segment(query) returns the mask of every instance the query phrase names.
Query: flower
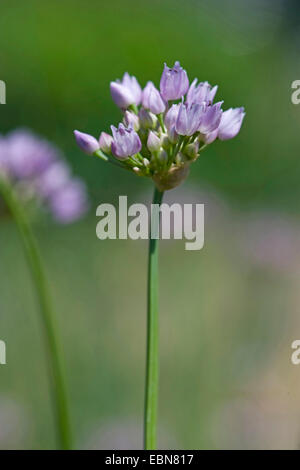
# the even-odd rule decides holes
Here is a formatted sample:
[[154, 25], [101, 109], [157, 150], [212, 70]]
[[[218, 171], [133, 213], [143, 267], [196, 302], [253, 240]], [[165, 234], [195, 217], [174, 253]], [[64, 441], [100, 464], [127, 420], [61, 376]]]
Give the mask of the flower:
[[158, 120], [157, 122], [157, 117], [152, 113], [143, 108], [141, 108], [138, 113], [138, 115], [141, 127], [144, 129], [153, 129], [156, 127]]
[[99, 144], [100, 148], [103, 152], [110, 153], [111, 151], [111, 145], [113, 141], [113, 137], [105, 132], [101, 132], [99, 139]]
[[70, 178], [70, 170], [66, 163], [62, 161], [54, 161], [48, 168], [47, 170], [37, 177], [35, 183], [40, 195], [44, 197], [49, 197], [55, 194], [59, 190], [65, 186], [69, 182]]
[[149, 81], [143, 91], [142, 98], [142, 103], [144, 108], [149, 109], [152, 113], [156, 114], [160, 114], [164, 112], [166, 108], [165, 104], [159, 92], [151, 81]]
[[75, 130], [74, 133], [76, 141], [79, 147], [87, 154], [91, 155], [95, 152], [100, 149], [99, 142], [94, 137], [88, 134]]
[[110, 89], [112, 98], [116, 105], [122, 109], [127, 109], [131, 105], [139, 105], [141, 101], [142, 95], [142, 90], [135, 76], [130, 76], [126, 71], [121, 82], [120, 80], [110, 82]]
[[111, 127], [113, 135], [113, 141], [111, 147], [113, 153], [117, 158], [122, 159], [127, 158], [136, 154], [141, 150], [142, 146], [141, 141], [137, 133], [131, 128], [126, 128], [121, 122], [118, 127], [112, 126]]
[[[49, 209], [55, 219], [59, 222], [68, 223], [81, 217], [87, 209], [88, 205], [88, 200], [86, 190], [84, 184], [77, 179], [73, 178], [69, 167], [62, 157], [61, 152], [52, 145], [46, 141], [25, 130], [17, 130], [10, 133], [6, 136], [0, 138], [0, 178], [4, 177], [11, 186], [15, 188], [16, 192], [25, 202], [29, 199], [35, 199]], [[6, 154], [6, 159], [1, 157]], [[72, 199], [70, 194], [73, 194]]]
[[72, 179], [74, 180], [69, 180], [69, 182], [61, 187], [58, 191], [55, 191], [49, 200], [49, 205], [54, 217], [57, 222], [64, 224], [68, 224], [81, 217], [86, 212], [88, 207], [87, 202], [85, 185], [81, 181], [77, 179]]
[[159, 150], [161, 146], [161, 139], [152, 131], [150, 131], [148, 135], [147, 144], [147, 146], [149, 150], [151, 153], [155, 152]]
[[59, 152], [55, 149], [46, 141], [42, 139], [38, 139], [30, 132], [20, 129], [22, 130], [16, 130], [7, 135], [3, 144], [7, 153], [7, 168], [10, 174], [12, 174], [14, 179], [22, 180], [27, 179], [32, 179], [39, 175], [46, 170], [56, 157], [58, 156]]
[[223, 113], [220, 124], [218, 130], [218, 136], [220, 140], [226, 140], [230, 139], [234, 137], [239, 133], [243, 120], [245, 116], [244, 107], [238, 108], [231, 108], [224, 112]]
[[164, 121], [166, 127], [168, 131], [171, 131], [172, 128], [175, 127], [177, 119], [180, 106], [179, 104], [173, 104], [170, 108], [166, 114]]
[[160, 82], [160, 89], [161, 95], [165, 101], [180, 99], [188, 91], [189, 83], [188, 77], [186, 71], [181, 67], [179, 62], [177, 60], [173, 68], [169, 68], [165, 63], [164, 68]]
[[128, 111], [126, 111], [124, 115], [124, 123], [126, 127], [131, 127], [136, 131], [138, 131], [140, 128], [140, 122], [139, 118], [135, 113]]
[[195, 79], [192, 83], [187, 93], [186, 102], [190, 104], [195, 103], [202, 104], [203, 102], [212, 103], [218, 88], [218, 86], [214, 86], [212, 89], [211, 85], [206, 81], [207, 82], [200, 82], [197, 86], [197, 79]]
[[[174, 68], [170, 68], [165, 64], [160, 83], [160, 93], [151, 80], [147, 82], [142, 93], [136, 78], [125, 74], [121, 82], [112, 82], [121, 88], [122, 102], [118, 99], [118, 104], [124, 112], [123, 121], [118, 127], [111, 126], [113, 137], [109, 136], [109, 144], [106, 149], [104, 144], [108, 138], [101, 134], [101, 151], [95, 152], [97, 156], [108, 162], [116, 164], [140, 176], [151, 178], [161, 191], [171, 189], [179, 185], [188, 175], [191, 163], [197, 160], [203, 149], [217, 139], [224, 140], [234, 137], [239, 132], [245, 113], [243, 108], [229, 109], [223, 113], [222, 107], [223, 101], [212, 104], [218, 87], [213, 87], [206, 81], [198, 83], [196, 78], [190, 86], [186, 71], [180, 66], [179, 62], [175, 62]], [[178, 104], [169, 101], [182, 99]]]
[[223, 102], [219, 102], [211, 106], [205, 106], [200, 125], [198, 130], [199, 130], [201, 134], [209, 134], [211, 133], [218, 128], [219, 125], [221, 120], [223, 111], [222, 111], [221, 107]]
[[205, 105], [195, 104], [190, 105], [182, 103], [180, 106], [175, 126], [176, 132], [181, 135], [186, 136], [192, 136], [199, 129], [200, 123], [204, 113]]

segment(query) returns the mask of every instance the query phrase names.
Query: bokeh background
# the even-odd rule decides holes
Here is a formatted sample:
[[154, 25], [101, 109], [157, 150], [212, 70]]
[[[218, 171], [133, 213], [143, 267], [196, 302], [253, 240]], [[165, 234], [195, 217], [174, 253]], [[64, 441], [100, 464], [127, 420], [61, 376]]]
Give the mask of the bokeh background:
[[[150, 182], [83, 155], [75, 145], [72, 132], [76, 128], [96, 135], [121, 119], [119, 112], [110, 99], [109, 82], [127, 71], [137, 76], [143, 86], [149, 78], [158, 85], [163, 64], [180, 60], [190, 76], [219, 85], [218, 98], [225, 100], [224, 107], [245, 105], [247, 115], [241, 132], [235, 140], [212, 145], [193, 167], [187, 183], [167, 195], [168, 201], [205, 203], [206, 221], [205, 248], [198, 252], [185, 251], [182, 241], [162, 242], [160, 262], [160, 335], [161, 349], [159, 423], [159, 448], [204, 449], [294, 449], [300, 447], [300, 367], [291, 364], [291, 341], [300, 338], [300, 153], [299, 149], [300, 107], [291, 103], [291, 82], [299, 78], [299, 2], [287, 0], [166, 0], [138, 1], [2, 0], [0, 8], [0, 79], [7, 83], [7, 105], [0, 105], [0, 134], [18, 127], [27, 127], [46, 137], [62, 149], [74, 170], [87, 183], [91, 200], [91, 212], [81, 221], [71, 226], [60, 227], [42, 218], [34, 223], [46, 264], [64, 347], [77, 448], [141, 448], [144, 391], [147, 243], [138, 241], [99, 241], [95, 235], [97, 205], [103, 202], [117, 202], [119, 194], [128, 195], [130, 202], [150, 202], [152, 186]], [[55, 438], [39, 319], [33, 289], [15, 226], [9, 218], [1, 217], [0, 224], [0, 336], [7, 343], [7, 365], [0, 367], [0, 448], [55, 448]]]

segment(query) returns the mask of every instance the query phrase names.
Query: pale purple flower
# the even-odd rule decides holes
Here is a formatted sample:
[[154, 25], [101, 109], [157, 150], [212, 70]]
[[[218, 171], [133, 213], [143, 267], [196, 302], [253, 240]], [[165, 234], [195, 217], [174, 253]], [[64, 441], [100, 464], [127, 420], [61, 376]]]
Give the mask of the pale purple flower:
[[223, 103], [224, 102], [219, 102], [211, 106], [205, 106], [204, 112], [201, 119], [200, 125], [198, 130], [199, 130], [201, 134], [209, 134], [216, 130], [218, 127], [220, 123], [222, 115], [222, 111], [221, 107]]
[[164, 121], [166, 127], [169, 132], [173, 127], [175, 127], [177, 119], [180, 106], [180, 104], [173, 104], [168, 111], [165, 116]]
[[80, 180], [76, 179], [72, 179], [64, 186], [57, 191], [50, 197], [49, 202], [49, 208], [52, 213], [54, 218], [59, 222], [63, 224], [70, 223], [78, 219], [86, 212], [88, 207], [86, 193], [86, 189], [84, 184]]
[[140, 128], [140, 121], [138, 116], [134, 113], [127, 110], [124, 115], [124, 123], [126, 127], [131, 127], [136, 131], [138, 131]]
[[173, 68], [169, 68], [165, 63], [164, 68], [160, 82], [160, 90], [162, 98], [166, 101], [180, 99], [188, 90], [189, 86], [189, 82], [187, 74], [185, 70], [181, 67], [179, 62], [177, 60]]
[[135, 76], [130, 76], [126, 71], [123, 77], [122, 81], [118, 80], [110, 83], [110, 89], [112, 98], [116, 105], [122, 109], [127, 109], [132, 104], [139, 105], [141, 102], [142, 94], [142, 90]]
[[154, 129], [157, 124], [158, 121], [156, 116], [152, 113], [151, 112], [146, 110], [143, 107], [139, 109], [138, 115], [140, 124], [142, 128], [147, 129]]
[[189, 105], [182, 103], [180, 106], [177, 119], [175, 127], [177, 133], [184, 136], [191, 136], [198, 131], [204, 111], [204, 105], [195, 104]]
[[205, 144], [209, 144], [215, 141], [218, 136], [218, 128], [213, 131], [209, 133], [201, 135], [201, 139], [204, 140]]
[[125, 159], [136, 154], [141, 150], [142, 146], [140, 139], [137, 133], [131, 128], [126, 128], [121, 122], [118, 127], [111, 126], [113, 137], [113, 142], [111, 146], [112, 151], [115, 156], [120, 159]]
[[220, 140], [226, 140], [230, 139], [234, 137], [239, 133], [243, 120], [245, 116], [244, 107], [238, 108], [231, 108], [224, 112], [223, 112], [220, 124], [218, 130], [218, 136]]
[[148, 81], [145, 88], [144, 88], [142, 96], [142, 104], [144, 108], [149, 109], [152, 113], [156, 114], [160, 114], [164, 112], [166, 108], [165, 104], [159, 92], [151, 81]]
[[103, 152], [110, 153], [111, 151], [111, 145], [113, 141], [113, 140], [112, 136], [105, 132], [101, 132], [99, 139], [99, 144], [100, 148]]
[[30, 132], [25, 130], [17, 130], [10, 133], [5, 139], [5, 150], [7, 154], [8, 173], [12, 174], [14, 179], [24, 180], [25, 179], [32, 179], [38, 176], [49, 167], [52, 162], [57, 158], [59, 152], [45, 140], [39, 139]]
[[38, 190], [39, 194], [45, 197], [49, 197], [54, 194], [59, 190], [69, 183], [70, 179], [71, 179], [70, 170], [66, 163], [62, 161], [56, 161], [50, 165], [35, 181], [35, 185]]
[[200, 82], [197, 86], [197, 79], [195, 79], [192, 83], [187, 93], [186, 102], [190, 104], [195, 103], [201, 104], [204, 102], [208, 103], [212, 103], [213, 101], [218, 88], [218, 86], [214, 86], [212, 89], [212, 87], [207, 81], [205, 82]]
[[99, 143], [96, 138], [88, 134], [75, 130], [74, 133], [76, 141], [81, 150], [87, 154], [91, 155], [95, 152], [100, 149]]
[[152, 131], [150, 131], [148, 137], [147, 142], [147, 146], [149, 150], [151, 153], [155, 152], [159, 150], [161, 146], [161, 139]]

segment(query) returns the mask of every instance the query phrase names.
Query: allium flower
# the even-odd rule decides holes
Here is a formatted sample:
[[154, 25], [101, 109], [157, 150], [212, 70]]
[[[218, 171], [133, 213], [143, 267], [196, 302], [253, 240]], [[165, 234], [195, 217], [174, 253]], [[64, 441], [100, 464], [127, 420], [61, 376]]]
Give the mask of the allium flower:
[[[113, 82], [112, 86], [121, 89], [122, 101], [119, 93], [114, 95], [114, 100], [123, 111], [123, 122], [116, 127], [112, 126], [112, 137], [102, 133], [100, 139], [100, 151], [94, 140], [90, 140], [91, 136], [85, 137], [83, 146], [81, 134], [77, 144], [86, 151], [94, 146], [94, 155], [131, 171], [140, 176], [152, 178], [161, 191], [173, 188], [181, 183], [188, 175], [190, 164], [198, 158], [203, 149], [217, 139], [224, 140], [234, 137], [239, 131], [245, 114], [243, 108], [230, 109], [222, 112], [222, 101], [212, 104], [218, 87], [213, 87], [207, 82], [199, 82], [195, 78], [190, 87], [186, 71], [180, 66], [179, 62], [175, 62], [174, 68], [169, 68], [165, 64], [160, 83], [160, 92], [150, 80], [142, 91], [135, 77], [125, 74], [121, 82]], [[178, 99], [182, 100], [178, 103], [172, 103]]]
[[177, 119], [180, 106], [179, 104], [173, 104], [168, 111], [165, 116], [164, 122], [167, 129], [169, 131], [174, 127], [175, 127]]
[[92, 136], [88, 134], [75, 130], [74, 133], [78, 146], [86, 153], [92, 155], [95, 151], [99, 149], [99, 142]]
[[[22, 130], [17, 130], [0, 139], [0, 178], [5, 177], [9, 182], [23, 198], [34, 197], [48, 207], [54, 218], [60, 222], [71, 222], [82, 216], [87, 209], [87, 195], [84, 185], [73, 178], [69, 168], [63, 160], [60, 152], [53, 146], [46, 141], [37, 137], [28, 131]], [[68, 198], [60, 196], [69, 188], [69, 195], [71, 186], [73, 197]], [[63, 213], [67, 215], [64, 218]]]
[[140, 108], [138, 112], [138, 116], [140, 123], [140, 124], [143, 129], [154, 129], [156, 126], [158, 121], [156, 116], [152, 113], [143, 108]]
[[131, 105], [139, 105], [141, 101], [142, 95], [142, 90], [137, 80], [134, 76], [130, 76], [126, 71], [121, 82], [119, 80], [111, 82], [110, 89], [113, 101], [122, 109], [127, 109]]
[[55, 191], [49, 200], [49, 204], [54, 217], [57, 221], [63, 224], [67, 224], [81, 217], [85, 213], [87, 209], [87, 205], [86, 190], [84, 184], [80, 180], [72, 178], [64, 185], [59, 189]]
[[149, 109], [152, 113], [156, 114], [160, 114], [164, 112], [166, 108], [165, 104], [159, 92], [151, 81], [149, 81], [143, 91], [142, 98], [142, 103], [144, 108]]
[[161, 140], [154, 132], [150, 131], [148, 135], [147, 144], [147, 146], [149, 150], [151, 153], [155, 152], [159, 150], [161, 146]]
[[226, 140], [230, 139], [234, 137], [239, 133], [243, 120], [245, 116], [244, 107], [236, 108], [235, 109], [231, 108], [224, 112], [219, 126], [218, 132], [218, 136], [220, 140]]
[[112, 151], [115, 156], [120, 159], [125, 159], [136, 154], [141, 150], [142, 146], [141, 141], [137, 133], [131, 128], [125, 128], [123, 124], [120, 122], [118, 129], [112, 125], [111, 127], [113, 135], [113, 142], [111, 146]]
[[47, 142], [41, 139], [37, 140], [35, 136], [29, 132], [22, 130], [16, 130], [7, 135], [6, 140], [6, 145], [5, 150], [7, 153], [8, 168], [13, 177], [19, 180], [34, 178], [38, 175], [45, 171], [56, 157], [58, 152]]
[[138, 131], [140, 128], [140, 122], [139, 118], [135, 113], [128, 111], [126, 111], [124, 115], [124, 123], [126, 127], [131, 127], [136, 131]]
[[176, 132], [181, 135], [186, 136], [191, 136], [196, 133], [199, 129], [200, 124], [205, 110], [205, 105], [195, 104], [190, 105], [182, 103], [180, 106], [175, 126]]
[[104, 132], [101, 132], [99, 139], [99, 144], [100, 148], [103, 152], [110, 153], [111, 151], [111, 145], [113, 141], [113, 140], [112, 136]]
[[173, 68], [169, 68], [165, 63], [162, 76], [160, 82], [160, 89], [161, 95], [165, 101], [172, 100], [176, 100], [181, 98], [188, 91], [189, 83], [188, 77], [186, 71], [181, 67], [179, 62], [177, 60]]
[[212, 89], [211, 85], [207, 82], [202, 82], [197, 85], [197, 79], [195, 79], [192, 83], [187, 93], [186, 101], [190, 104], [195, 103], [201, 104], [204, 102], [208, 103], [212, 103], [213, 101], [218, 88], [218, 86], [214, 86]]
[[222, 117], [222, 111], [221, 107], [223, 102], [219, 102], [211, 106], [205, 106], [201, 121], [198, 130], [199, 130], [201, 134], [209, 134], [211, 133], [218, 128], [219, 125]]
[[[154, 208], [158, 209], [162, 202], [164, 192], [174, 188], [186, 179], [190, 170], [191, 163], [197, 159], [204, 148], [218, 137], [223, 140], [235, 136], [239, 131], [245, 114], [243, 108], [231, 109], [222, 114], [222, 102], [212, 104], [217, 88], [213, 88], [206, 82], [197, 84], [195, 79], [190, 88], [187, 74], [178, 61], [171, 69], [165, 65], [160, 83], [160, 95], [152, 82], [148, 82], [141, 96], [139, 85], [135, 78], [125, 74], [122, 82], [112, 82], [111, 89], [113, 100], [125, 113], [123, 120], [126, 126], [121, 122], [117, 127], [111, 126], [113, 138], [111, 145], [111, 154], [100, 149], [94, 151], [94, 155], [106, 161], [128, 170], [139, 176], [151, 178], [155, 184], [149, 231], [150, 235], [148, 266], [148, 334], [147, 353], [144, 444], [146, 450], [156, 450], [156, 427], [158, 384], [158, 305], [157, 300], [158, 284], [157, 280], [158, 268], [158, 242], [160, 230], [159, 217], [155, 216]], [[171, 101], [180, 99], [181, 103], [175, 104]], [[188, 91], [188, 95], [184, 101], [184, 96]]]

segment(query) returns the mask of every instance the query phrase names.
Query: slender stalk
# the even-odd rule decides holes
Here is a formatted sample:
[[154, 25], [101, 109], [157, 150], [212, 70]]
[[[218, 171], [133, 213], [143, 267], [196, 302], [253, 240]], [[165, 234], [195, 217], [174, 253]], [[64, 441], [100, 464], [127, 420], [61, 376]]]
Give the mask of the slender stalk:
[[36, 241], [22, 205], [19, 201], [10, 185], [0, 179], [0, 191], [5, 201], [13, 216], [19, 231], [22, 241], [26, 257], [35, 286], [40, 308], [45, 339], [50, 378], [51, 388], [57, 424], [57, 435], [60, 449], [72, 449], [69, 412], [65, 382], [60, 350], [57, 335], [55, 321], [50, 301], [47, 283], [44, 272], [41, 259]]
[[[151, 227], [149, 245], [148, 274], [148, 301], [147, 324], [147, 348], [146, 371], [145, 403], [144, 426], [144, 446], [146, 450], [156, 450], [157, 419], [158, 385], [158, 377], [159, 373], [158, 364], [159, 360], [158, 356], [159, 350], [158, 310], [158, 257], [159, 217], [153, 217], [156, 213], [155, 209], [152, 207]], [[163, 197], [163, 192], [159, 192], [155, 186], [153, 200], [153, 204], [160, 205]], [[157, 234], [157, 239], [152, 237], [154, 233]]]

